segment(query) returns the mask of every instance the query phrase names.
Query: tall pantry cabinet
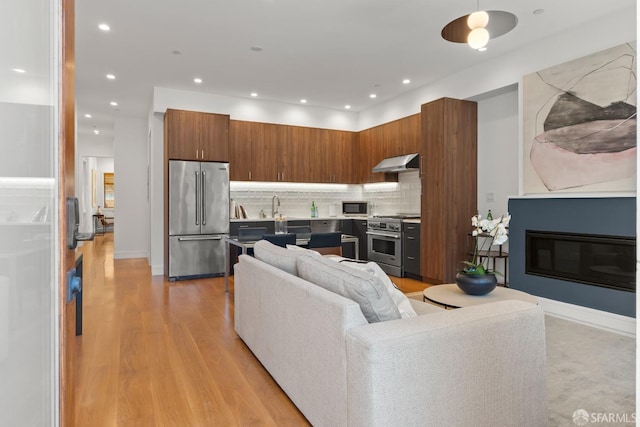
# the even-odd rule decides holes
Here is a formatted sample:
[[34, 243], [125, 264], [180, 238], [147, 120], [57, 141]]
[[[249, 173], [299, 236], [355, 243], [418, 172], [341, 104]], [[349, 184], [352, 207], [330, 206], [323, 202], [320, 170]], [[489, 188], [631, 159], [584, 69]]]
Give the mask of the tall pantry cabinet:
[[467, 235], [471, 230], [471, 217], [477, 213], [477, 103], [473, 102], [448, 98], [444, 98], [421, 105], [422, 143], [421, 155], [423, 156], [421, 209], [421, 274], [425, 282], [436, 283], [454, 283], [457, 271], [464, 267], [461, 261], [468, 260], [467, 247]]

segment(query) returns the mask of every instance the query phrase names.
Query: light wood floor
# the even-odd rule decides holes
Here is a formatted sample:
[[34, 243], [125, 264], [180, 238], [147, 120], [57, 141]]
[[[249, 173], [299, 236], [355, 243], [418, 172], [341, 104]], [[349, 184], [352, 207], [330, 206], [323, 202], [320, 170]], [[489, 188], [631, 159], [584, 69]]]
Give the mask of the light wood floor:
[[[161, 277], [152, 277], [146, 259], [113, 260], [113, 234], [109, 233], [82, 247], [84, 263], [84, 311], [83, 336], [77, 337], [76, 416], [78, 426], [242, 426], [246, 425], [299, 426], [309, 425], [306, 420], [235, 333], [233, 326], [233, 285], [229, 293], [225, 293], [222, 277], [170, 283]], [[409, 279], [392, 278], [405, 293], [422, 290], [428, 285]]]

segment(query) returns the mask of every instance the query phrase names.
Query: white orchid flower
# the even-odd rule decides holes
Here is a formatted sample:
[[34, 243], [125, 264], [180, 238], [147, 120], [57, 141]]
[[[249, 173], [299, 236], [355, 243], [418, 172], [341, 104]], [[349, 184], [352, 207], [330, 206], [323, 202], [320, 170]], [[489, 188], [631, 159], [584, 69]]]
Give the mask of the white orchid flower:
[[471, 220], [472, 224], [472, 226], [477, 228], [478, 226], [479, 219], [480, 215], [476, 215], [478, 216], [473, 216]]
[[474, 237], [478, 236], [479, 232], [478, 229], [474, 229], [472, 232], [472, 236]]
[[507, 241], [508, 240], [508, 236], [506, 234], [504, 235], [500, 235], [495, 237], [493, 241], [493, 244], [496, 245], [501, 245]]

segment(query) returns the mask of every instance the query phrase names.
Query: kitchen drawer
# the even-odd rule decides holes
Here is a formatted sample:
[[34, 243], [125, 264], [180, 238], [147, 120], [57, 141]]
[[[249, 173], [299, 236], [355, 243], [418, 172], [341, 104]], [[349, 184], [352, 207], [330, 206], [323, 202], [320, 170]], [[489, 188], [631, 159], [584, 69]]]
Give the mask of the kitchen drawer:
[[420, 274], [420, 224], [412, 223], [403, 223], [403, 264], [405, 276], [414, 278], [421, 279]]
[[231, 222], [230, 225], [230, 236], [238, 236], [238, 230], [241, 228], [250, 228], [257, 227], [256, 222], [251, 222], [243, 221], [241, 222]]

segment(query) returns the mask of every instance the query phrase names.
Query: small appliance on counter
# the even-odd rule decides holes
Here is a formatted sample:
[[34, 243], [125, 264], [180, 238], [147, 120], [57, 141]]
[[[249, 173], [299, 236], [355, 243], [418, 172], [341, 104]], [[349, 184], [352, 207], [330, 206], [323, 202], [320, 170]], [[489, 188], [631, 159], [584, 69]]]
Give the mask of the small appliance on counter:
[[359, 216], [366, 217], [368, 214], [368, 207], [369, 203], [366, 201], [342, 201], [342, 214], [345, 216]]

